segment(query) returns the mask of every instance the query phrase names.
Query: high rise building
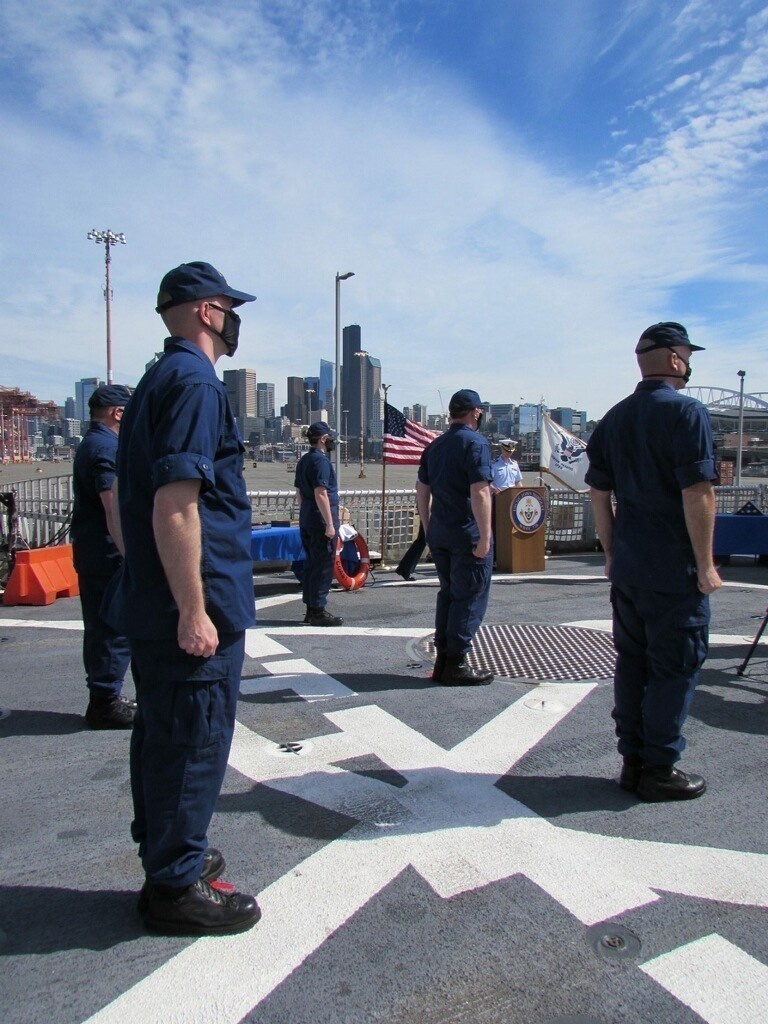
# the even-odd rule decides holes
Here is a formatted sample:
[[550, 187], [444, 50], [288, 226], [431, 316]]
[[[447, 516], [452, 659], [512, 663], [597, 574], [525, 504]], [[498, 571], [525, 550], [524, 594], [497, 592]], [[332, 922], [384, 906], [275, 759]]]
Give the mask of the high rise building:
[[258, 383], [256, 395], [257, 399], [257, 416], [266, 419], [274, 418], [275, 414], [275, 385], [272, 383]]
[[333, 396], [334, 384], [334, 372], [335, 368], [334, 363], [328, 360], [321, 359], [320, 364], [319, 384], [320, 408], [324, 408], [328, 412], [329, 422], [334, 423], [334, 400]]
[[98, 377], [82, 379], [75, 384], [76, 395], [75, 400], [75, 418], [86, 422], [90, 422], [90, 411], [88, 405], [88, 401], [90, 397], [96, 389], [102, 382]]
[[550, 410], [549, 414], [552, 420], [576, 436], [580, 436], [586, 430], [587, 416], [586, 411], [578, 411], [572, 408], [564, 407], [559, 407]]
[[360, 436], [361, 430], [361, 395], [360, 386], [361, 376], [360, 361], [354, 354], [362, 350], [361, 337], [361, 329], [359, 325], [349, 325], [343, 329], [341, 381], [341, 412], [346, 411], [345, 418], [350, 436]]
[[67, 397], [65, 401], [63, 414], [65, 418], [75, 418], [76, 414], [76, 403], [74, 397]]
[[289, 376], [287, 379], [287, 400], [285, 408], [285, 414], [291, 423], [296, 423], [303, 424], [307, 422], [306, 393], [303, 377]]
[[257, 416], [257, 375], [255, 370], [249, 369], [223, 370], [223, 382], [236, 420]]
[[309, 376], [304, 378], [307, 409], [310, 414], [308, 418], [310, 422], [317, 418], [312, 415], [324, 407], [320, 393], [320, 384], [319, 377]]

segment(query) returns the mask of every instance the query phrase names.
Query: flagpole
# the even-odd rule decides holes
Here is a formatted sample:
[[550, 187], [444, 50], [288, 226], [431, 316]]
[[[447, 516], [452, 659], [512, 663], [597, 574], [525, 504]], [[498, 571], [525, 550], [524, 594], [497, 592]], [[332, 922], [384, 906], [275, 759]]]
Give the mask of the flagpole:
[[[381, 508], [381, 534], [380, 538], [381, 558], [380, 566], [384, 570], [386, 559], [386, 527], [385, 523], [386, 495], [386, 454], [382, 437], [382, 485]], [[388, 391], [391, 385], [382, 385], [385, 401], [385, 429], [386, 427], [386, 407], [388, 403]]]
[[540, 428], [539, 455], [539, 486], [543, 486], [543, 478], [542, 467], [544, 447], [544, 420], [543, 403], [539, 410]]

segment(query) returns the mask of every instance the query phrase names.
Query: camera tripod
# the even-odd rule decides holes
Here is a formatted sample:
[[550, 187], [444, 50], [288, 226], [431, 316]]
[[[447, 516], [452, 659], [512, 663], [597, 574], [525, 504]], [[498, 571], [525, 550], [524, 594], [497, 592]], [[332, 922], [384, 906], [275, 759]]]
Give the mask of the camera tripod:
[[759, 643], [768, 622], [768, 608], [767, 608], [755, 638], [744, 660], [737, 670], [737, 676], [742, 677], [751, 658]]

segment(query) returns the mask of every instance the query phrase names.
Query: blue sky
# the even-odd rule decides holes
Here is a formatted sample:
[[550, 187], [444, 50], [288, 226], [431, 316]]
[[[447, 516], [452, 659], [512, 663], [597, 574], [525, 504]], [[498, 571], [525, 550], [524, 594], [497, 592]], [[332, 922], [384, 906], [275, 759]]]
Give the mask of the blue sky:
[[458, 387], [476, 387], [488, 401], [577, 406], [597, 417], [635, 385], [634, 343], [648, 323], [680, 319], [707, 352], [695, 355], [693, 384], [737, 388], [741, 368], [749, 391], [768, 391], [765, 354], [768, 272], [765, 156], [768, 131], [768, 3], [752, 0], [224, 0], [215, 3], [169, 0], [5, 0], [0, 13], [0, 124], [3, 140], [0, 247], [6, 282], [1, 304], [0, 381], [61, 402], [81, 376], [105, 375], [103, 251], [85, 238], [90, 227], [125, 232], [129, 243], [113, 250], [113, 328], [115, 379], [133, 384], [163, 340], [162, 324], [152, 308], [161, 274], [184, 260], [207, 259], [259, 300], [245, 309], [240, 352], [217, 367], [250, 366], [284, 398], [287, 374], [316, 375], [320, 357], [334, 359], [334, 275], [356, 272], [342, 287], [342, 322], [361, 324], [365, 348], [380, 359], [393, 404], [425, 403], [432, 412]]

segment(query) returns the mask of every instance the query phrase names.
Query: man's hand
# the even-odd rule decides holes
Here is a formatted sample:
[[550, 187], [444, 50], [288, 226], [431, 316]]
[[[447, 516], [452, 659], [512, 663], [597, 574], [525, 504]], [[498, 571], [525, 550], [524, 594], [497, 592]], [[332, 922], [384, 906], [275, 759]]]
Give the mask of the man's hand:
[[605, 555], [604, 574], [606, 578], [610, 579], [611, 565], [611, 555], [607, 552]]
[[475, 557], [479, 559], [484, 559], [489, 553], [491, 545], [490, 540], [491, 539], [481, 540], [473, 547], [472, 552]]
[[178, 632], [177, 636], [179, 647], [188, 654], [201, 657], [210, 657], [216, 652], [219, 640], [216, 628], [207, 614], [204, 611], [196, 615], [180, 613]]
[[331, 525], [326, 525], [325, 534], [326, 538], [331, 539], [335, 538], [336, 532], [334, 525], [330, 524]]
[[697, 581], [699, 590], [704, 594], [711, 594], [722, 586], [722, 580], [716, 568], [713, 566], [704, 570], [699, 570], [697, 574]]

